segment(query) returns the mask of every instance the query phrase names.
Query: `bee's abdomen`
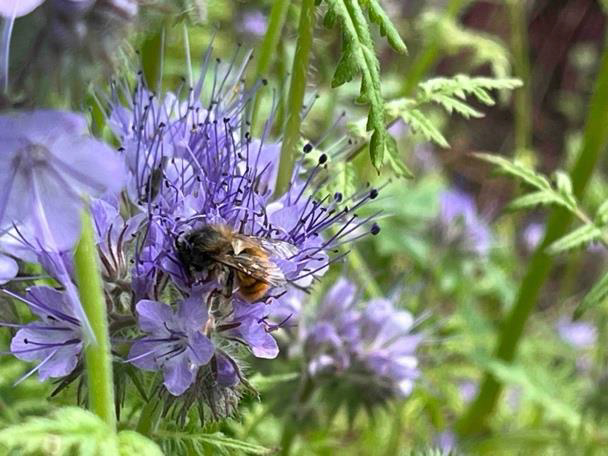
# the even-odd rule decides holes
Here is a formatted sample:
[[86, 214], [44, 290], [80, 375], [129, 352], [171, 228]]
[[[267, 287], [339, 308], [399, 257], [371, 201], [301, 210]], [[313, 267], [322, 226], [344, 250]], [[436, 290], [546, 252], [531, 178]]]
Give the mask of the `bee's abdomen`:
[[251, 302], [256, 301], [260, 299], [265, 295], [269, 288], [268, 284], [262, 281], [258, 280], [251, 276], [247, 274], [237, 271], [237, 277], [239, 284], [239, 294], [245, 299]]

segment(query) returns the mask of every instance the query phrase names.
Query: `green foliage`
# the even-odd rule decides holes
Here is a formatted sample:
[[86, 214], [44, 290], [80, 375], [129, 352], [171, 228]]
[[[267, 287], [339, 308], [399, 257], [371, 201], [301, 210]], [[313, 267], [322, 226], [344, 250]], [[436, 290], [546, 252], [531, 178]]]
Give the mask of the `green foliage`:
[[420, 28], [427, 39], [433, 39], [445, 54], [454, 55], [466, 50], [472, 54], [472, 64], [478, 66], [489, 64], [496, 78], [507, 78], [511, 73], [510, 57], [506, 46], [497, 38], [484, 33], [467, 28], [458, 23], [455, 18], [438, 12], [433, 9], [424, 13], [420, 18]]
[[117, 434], [97, 416], [83, 409], [74, 407], [65, 407], [57, 410], [47, 417], [36, 417], [30, 418], [24, 422], [10, 426], [0, 431], [0, 447], [4, 447], [7, 451], [18, 450], [22, 454], [46, 454], [61, 455], [120, 456], [134, 454], [144, 454], [152, 456], [163, 456], [160, 448], [153, 442], [143, 436], [132, 431], [124, 431]]
[[573, 186], [569, 176], [563, 172], [557, 171], [554, 175], [553, 183], [548, 179], [535, 171], [529, 166], [517, 160], [511, 161], [502, 157], [488, 154], [475, 154], [476, 157], [496, 165], [500, 171], [522, 181], [534, 188], [535, 191], [517, 198], [510, 203], [510, 209], [530, 208], [539, 205], [555, 205], [566, 209], [582, 221], [583, 225], [554, 241], [547, 248], [548, 253], [555, 254], [583, 246], [595, 241], [606, 242], [605, 233], [608, 209], [608, 205], [603, 204], [598, 208], [595, 219], [591, 219], [580, 206], [573, 192]]
[[[422, 135], [425, 139], [445, 148], [449, 147], [449, 143], [442, 133], [440, 127], [429, 113], [428, 108], [434, 106], [439, 106], [449, 114], [459, 114], [466, 118], [483, 118], [483, 114], [468, 103], [467, 98], [471, 98], [485, 105], [490, 106], [495, 105], [490, 90], [512, 90], [521, 86], [521, 81], [514, 79], [498, 79], [483, 77], [472, 77], [460, 74], [450, 78], [434, 78], [419, 84], [418, 89], [413, 97], [400, 98], [387, 102], [385, 106], [386, 115], [390, 122], [401, 119], [416, 133]], [[387, 162], [398, 176], [409, 173], [395, 152], [387, 156]], [[351, 124], [351, 132], [356, 136], [365, 137], [364, 120]]]
[[159, 431], [156, 435], [160, 441], [163, 448], [167, 454], [198, 454], [202, 455], [209, 454], [236, 455], [234, 454], [253, 455], [267, 455], [272, 453], [273, 451], [262, 446], [227, 437], [220, 432], [212, 433], [205, 433], [193, 431], [188, 432], [182, 431]]
[[605, 273], [603, 276], [592, 288], [585, 296], [577, 308], [574, 314], [574, 318], [579, 318], [587, 311], [602, 304], [608, 296], [608, 273]]
[[370, 155], [372, 163], [376, 169], [380, 169], [384, 161], [384, 153], [388, 150], [387, 154], [394, 154], [394, 148], [388, 146], [388, 134], [386, 130], [384, 111], [384, 102], [381, 89], [380, 67], [378, 59], [375, 53], [368, 22], [365, 20], [364, 9], [368, 9], [370, 21], [379, 25], [381, 34], [386, 36], [392, 47], [399, 52], [405, 52], [406, 48], [397, 31], [376, 0], [367, 0], [360, 3], [356, 0], [325, 0], [328, 8], [324, 21], [326, 26], [331, 27], [338, 21], [342, 32], [342, 52], [332, 82], [332, 87], [337, 87], [351, 80], [360, 73], [362, 78], [360, 96], [360, 100], [370, 105], [366, 126], [366, 131], [373, 131], [370, 141]]

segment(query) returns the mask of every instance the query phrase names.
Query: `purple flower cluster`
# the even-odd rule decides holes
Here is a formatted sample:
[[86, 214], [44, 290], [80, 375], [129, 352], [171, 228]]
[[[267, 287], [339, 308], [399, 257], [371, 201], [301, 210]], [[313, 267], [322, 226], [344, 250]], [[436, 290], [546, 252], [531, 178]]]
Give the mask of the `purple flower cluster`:
[[354, 387], [364, 396], [375, 402], [381, 402], [390, 397], [404, 397], [410, 394], [419, 375], [416, 351], [423, 338], [422, 334], [414, 332], [414, 319], [408, 311], [396, 309], [391, 301], [384, 299], [373, 299], [364, 303], [358, 303], [356, 285], [342, 278], [335, 283], [321, 302], [313, 322], [304, 329], [304, 354], [307, 361], [308, 371], [312, 377], [338, 379], [339, 384], [349, 384]]
[[[104, 268], [108, 280], [117, 284], [130, 280], [129, 290], [135, 297], [139, 328], [146, 335], [133, 344], [128, 359], [140, 368], [163, 371], [166, 389], [173, 395], [181, 395], [208, 370], [223, 384], [237, 384], [243, 377], [232, 355], [235, 345], [247, 347], [256, 357], [273, 358], [278, 355], [278, 346], [271, 333], [278, 325], [269, 319], [269, 301], [289, 304], [294, 293], [285, 293], [292, 287], [307, 288], [342, 256], [331, 256], [339, 246], [358, 238], [364, 233], [378, 233], [378, 227], [368, 218], [357, 218], [356, 210], [377, 196], [377, 190], [368, 189], [349, 197], [340, 194], [322, 195], [319, 182], [329, 157], [324, 155], [310, 168], [304, 166], [304, 156], [312, 147], [307, 145], [293, 177], [293, 183], [284, 195], [273, 195], [280, 145], [265, 142], [266, 131], [261, 139], [252, 138], [243, 114], [255, 91], [245, 90], [240, 79], [244, 68], [234, 72], [234, 60], [224, 73], [218, 60], [213, 65], [207, 53], [201, 72], [201, 78], [194, 87], [159, 96], [148, 90], [140, 73], [134, 90], [116, 83], [109, 99], [109, 123], [119, 140], [128, 171], [126, 198], [132, 215], [126, 220], [119, 215], [118, 200], [95, 201], [93, 208]], [[236, 290], [227, 297], [223, 295], [225, 277], [216, 271], [212, 260], [207, 270], [194, 271], [180, 253], [179, 246], [185, 237], [208, 226], [219, 227], [235, 235], [229, 255], [236, 255], [250, 241], [264, 249], [274, 270], [281, 280], [279, 285], [267, 284], [268, 289], [256, 303]], [[133, 246], [130, 258], [124, 258], [125, 243]], [[212, 89], [207, 102], [202, 101], [207, 83]], [[177, 311], [172, 310], [176, 295], [183, 297]], [[239, 270], [238, 265], [226, 270]]]
[[[147, 88], [140, 73], [133, 88], [117, 81], [105, 100], [108, 123], [120, 144], [118, 151], [86, 135], [87, 125], [81, 116], [68, 112], [38, 111], [0, 116], [0, 132], [6, 156], [0, 167], [0, 281], [8, 284], [2, 291], [29, 306], [40, 320], [26, 325], [4, 321], [5, 326], [19, 328], [12, 340], [10, 352], [23, 360], [39, 362], [29, 374], [39, 371], [40, 378], [63, 378], [62, 384], [76, 377], [83, 347], [89, 340], [89, 329], [74, 282], [71, 252], [80, 234], [80, 212], [89, 203], [104, 284], [111, 340], [116, 359], [145, 371], [162, 372], [163, 386], [158, 392], [172, 405], [179, 397], [181, 414], [196, 402], [204, 401], [215, 411], [219, 398], [232, 405], [240, 387], [249, 387], [239, 361], [246, 350], [259, 358], [275, 358], [280, 350], [272, 333], [289, 319], [300, 304], [301, 293], [323, 275], [331, 263], [341, 259], [340, 246], [380, 230], [370, 217], [358, 217], [357, 210], [378, 196], [378, 190], [367, 188], [351, 196], [326, 190], [328, 156], [320, 153], [313, 162], [309, 157], [313, 146], [307, 143], [295, 168], [292, 183], [284, 194], [275, 194], [280, 144], [267, 142], [270, 121], [260, 139], [252, 137], [244, 113], [256, 90], [243, 86], [244, 65], [236, 70], [236, 59], [225, 65], [206, 54], [196, 85], [158, 96]], [[31, 287], [25, 295], [12, 291], [10, 280], [18, 273], [18, 260], [37, 263], [62, 286], [61, 292], [50, 287]], [[383, 311], [377, 302], [374, 313], [360, 315], [362, 336], [379, 347], [391, 345], [383, 336], [390, 328], [374, 327], [373, 317]], [[366, 357], [369, 367], [383, 371], [395, 368], [370, 353]], [[53, 2], [54, 7], [90, 8], [89, 3]], [[278, 321], [270, 317], [271, 309], [283, 307], [285, 315]]]

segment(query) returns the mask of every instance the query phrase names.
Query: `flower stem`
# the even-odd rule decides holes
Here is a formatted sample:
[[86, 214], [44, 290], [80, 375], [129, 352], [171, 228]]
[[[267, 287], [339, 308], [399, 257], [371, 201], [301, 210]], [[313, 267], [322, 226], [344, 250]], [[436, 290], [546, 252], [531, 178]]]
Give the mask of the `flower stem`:
[[315, 0], [302, 0], [296, 49], [293, 62], [288, 100], [287, 122], [282, 143], [279, 168], [275, 190], [275, 197], [281, 195], [286, 192], [291, 182], [296, 156], [298, 142], [300, 138], [301, 114], [307, 80], [310, 52], [312, 47], [313, 37]]
[[509, 15], [511, 26], [511, 47], [514, 59], [514, 75], [523, 81], [523, 87], [519, 88], [514, 94], [515, 120], [515, 151], [516, 157], [523, 157], [531, 143], [532, 131], [531, 113], [532, 109], [530, 95], [530, 68], [528, 54], [528, 44], [527, 27], [526, 6], [524, 0], [509, 0]]
[[[542, 287], [550, 272], [553, 260], [546, 252], [547, 246], [567, 232], [573, 215], [561, 208], [553, 209], [549, 219], [544, 239], [532, 257], [518, 292], [515, 302], [502, 327], [494, 354], [495, 358], [507, 363], [512, 362], [515, 357], [518, 345], [522, 337], [526, 321], [533, 310]], [[605, 44], [595, 88], [591, 101], [585, 128], [582, 147], [571, 173], [573, 192], [577, 199], [582, 199], [591, 176], [600, 156], [608, 144], [608, 131], [605, 127], [608, 123], [608, 46]], [[494, 409], [501, 393], [502, 386], [498, 379], [489, 373], [485, 373], [477, 396], [458, 424], [457, 429], [461, 435], [473, 435], [484, 431], [488, 418]]]
[[142, 410], [136, 427], [136, 431], [145, 436], [150, 436], [154, 430], [158, 422], [158, 421], [162, 407], [159, 403], [159, 400], [155, 398], [151, 398], [145, 405]]
[[112, 371], [112, 366], [106, 308], [97, 261], [97, 251], [93, 236], [93, 231], [90, 216], [87, 209], [82, 216], [82, 237], [76, 249], [74, 257], [75, 272], [78, 285], [81, 303], [90, 323], [96, 342], [89, 343], [85, 349], [85, 362], [89, 395], [89, 407], [113, 429], [116, 429], [116, 418], [114, 404], [114, 389]]
[[[270, 14], [266, 32], [259, 49], [259, 53], [255, 69], [254, 78], [257, 80], [267, 74], [274, 58], [277, 54], [281, 33], [284, 26], [291, 0], [274, 1]], [[260, 102], [260, 97], [258, 93], [253, 104], [251, 121], [252, 125], [256, 125], [256, 120]]]

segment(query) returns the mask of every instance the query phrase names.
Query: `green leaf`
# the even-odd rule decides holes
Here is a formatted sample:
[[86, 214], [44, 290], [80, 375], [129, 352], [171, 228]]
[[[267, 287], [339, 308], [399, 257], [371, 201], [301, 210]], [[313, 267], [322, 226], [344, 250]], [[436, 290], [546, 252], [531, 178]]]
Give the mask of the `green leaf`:
[[554, 254], [578, 247], [600, 238], [602, 234], [601, 230], [593, 224], [586, 224], [553, 242], [547, 249], [549, 253]]
[[600, 225], [604, 225], [608, 224], [608, 200], [606, 200], [599, 206], [596, 212], [595, 217], [596, 222], [600, 224]]
[[191, 442], [199, 446], [205, 444], [228, 454], [235, 454], [234, 451], [246, 454], [255, 455], [267, 455], [273, 453], [273, 450], [267, 448], [259, 445], [253, 444], [225, 436], [220, 431], [212, 434], [204, 433], [189, 433], [177, 431], [157, 431], [156, 436], [162, 441], [187, 442]]
[[577, 410], [572, 407], [567, 403], [560, 399], [560, 396], [549, 390], [550, 385], [541, 384], [538, 379], [532, 377], [523, 366], [516, 364], [508, 364], [497, 360], [479, 356], [479, 360], [485, 368], [504, 383], [514, 385], [520, 386], [529, 399], [537, 403], [543, 407], [554, 417], [562, 420], [569, 425], [576, 428], [581, 421], [581, 417]]
[[427, 140], [432, 141], [444, 148], [448, 148], [449, 144], [446, 139], [435, 125], [418, 109], [411, 109], [400, 113], [401, 117], [412, 130], [413, 131], [421, 134]]
[[390, 19], [377, 0], [364, 0], [360, 1], [363, 5], [367, 4], [369, 17], [371, 22], [375, 23], [379, 26], [381, 35], [386, 37], [388, 42], [395, 51], [402, 53], [406, 53], [407, 49], [405, 44], [401, 38], [398, 31], [392, 23]]
[[75, 407], [64, 407], [54, 412], [48, 417], [37, 417], [31, 418], [22, 423], [8, 427], [0, 432], [0, 445], [10, 450], [20, 451], [20, 454], [49, 454], [60, 455], [83, 454], [119, 456], [118, 438], [111, 428], [96, 415], [85, 410]]
[[530, 167], [518, 161], [512, 161], [496, 155], [478, 153], [473, 156], [498, 166], [499, 170], [505, 173], [520, 179], [538, 190], [552, 191], [550, 182], [543, 176], [537, 173]]
[[400, 156], [399, 153], [396, 140], [389, 134], [387, 137], [387, 152], [385, 156], [385, 162], [392, 170], [398, 177], [411, 178], [413, 177], [413, 175]]
[[[370, 142], [370, 157], [373, 165], [378, 171], [383, 163], [387, 135], [384, 117], [384, 101], [382, 96], [379, 63], [375, 53], [369, 27], [360, 4], [357, 0], [327, 0], [329, 18], [335, 17], [341, 28], [343, 39], [343, 50], [332, 81], [332, 86], [336, 87], [353, 79], [359, 72], [362, 78], [360, 100], [369, 104], [367, 131], [373, 131]], [[377, 21], [383, 25], [389, 41], [396, 44], [394, 34], [396, 30], [387, 28], [388, 20], [379, 15], [379, 5], [374, 4], [371, 16], [372, 20]], [[371, 0], [367, 3], [372, 9]]]
[[156, 443], [135, 431], [125, 430], [118, 433], [118, 440], [120, 456], [128, 456], [140, 454], [140, 455], [153, 456], [163, 456], [163, 452]]
[[540, 205], [546, 205], [559, 203], [560, 201], [552, 191], [546, 191], [543, 190], [524, 195], [515, 199], [508, 205], [508, 209], [512, 210], [516, 210], [535, 206]]
[[575, 311], [574, 314], [574, 318], [577, 319], [581, 317], [586, 311], [603, 303], [608, 296], [608, 271], [592, 288], [586, 295]]

